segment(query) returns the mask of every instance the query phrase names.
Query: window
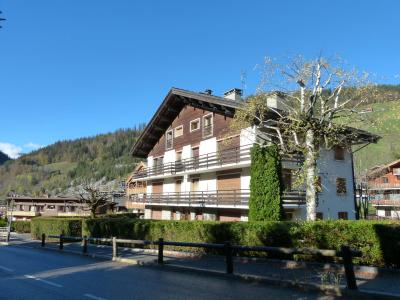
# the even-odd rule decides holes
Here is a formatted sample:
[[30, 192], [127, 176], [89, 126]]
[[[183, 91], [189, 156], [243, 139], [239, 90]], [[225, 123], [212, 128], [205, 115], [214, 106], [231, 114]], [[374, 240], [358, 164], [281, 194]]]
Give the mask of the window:
[[337, 160], [344, 160], [345, 158], [345, 150], [344, 148], [340, 146], [336, 146], [335, 148], [334, 146], [334, 159]]
[[174, 136], [175, 138], [179, 137], [183, 135], [183, 125], [181, 125], [177, 127], [174, 130]]
[[316, 219], [319, 220], [323, 220], [323, 213], [321, 212], [317, 212], [316, 215]]
[[190, 132], [196, 131], [200, 129], [200, 119], [198, 118], [199, 119], [192, 120], [190, 123]]
[[213, 113], [206, 115], [203, 118], [203, 137], [208, 137], [213, 135]]
[[173, 130], [170, 130], [166, 132], [166, 149], [171, 149], [173, 146]]
[[387, 177], [382, 177], [382, 183], [388, 183], [389, 181]]
[[344, 220], [348, 220], [348, 213], [346, 212], [338, 212], [338, 219]]
[[385, 217], [391, 217], [391, 210], [390, 209], [386, 209], [385, 212]]
[[346, 179], [344, 178], [337, 178], [336, 180], [336, 184], [337, 194], [345, 194], [347, 193], [346, 184]]

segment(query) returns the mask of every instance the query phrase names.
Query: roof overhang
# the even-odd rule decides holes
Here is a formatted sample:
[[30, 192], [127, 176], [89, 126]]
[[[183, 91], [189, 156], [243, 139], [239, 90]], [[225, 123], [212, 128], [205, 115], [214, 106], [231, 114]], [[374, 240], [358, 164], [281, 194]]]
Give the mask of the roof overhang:
[[186, 105], [212, 112], [224, 115], [228, 117], [233, 117], [236, 109], [240, 105], [239, 101], [232, 100], [207, 94], [193, 92], [176, 88], [172, 88], [169, 92], [156, 112], [132, 148], [131, 153], [133, 156], [141, 158], [146, 158], [148, 154], [153, 148], [165, 132], [170, 126], [173, 121], [179, 114]]

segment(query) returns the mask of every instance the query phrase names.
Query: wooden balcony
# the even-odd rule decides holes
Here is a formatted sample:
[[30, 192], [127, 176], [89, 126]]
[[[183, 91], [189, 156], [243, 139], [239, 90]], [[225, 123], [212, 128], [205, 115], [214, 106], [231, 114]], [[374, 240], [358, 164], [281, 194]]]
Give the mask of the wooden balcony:
[[[157, 205], [180, 206], [205, 207], [227, 207], [248, 208], [248, 206], [250, 195], [250, 190], [219, 190], [217, 191], [206, 191], [184, 192], [179, 193], [175, 192], [167, 193], [155, 193], [140, 195], [131, 195], [130, 200], [135, 203], [142, 203], [146, 205]], [[282, 197], [284, 206], [297, 206], [305, 204], [305, 192], [299, 191], [293, 191], [289, 192], [285, 192]]]
[[[221, 167], [229, 165], [236, 165], [242, 163], [250, 163], [250, 155], [251, 145], [246, 146], [225, 149], [220, 151], [186, 159], [174, 162], [162, 164], [147, 168], [142, 169], [132, 176], [133, 179], [142, 179], [154, 176], [173, 175], [189, 171], [198, 170], [208, 170], [206, 169]], [[298, 164], [302, 162], [303, 158], [299, 155], [287, 156], [287, 155], [282, 158], [283, 162], [289, 162]]]

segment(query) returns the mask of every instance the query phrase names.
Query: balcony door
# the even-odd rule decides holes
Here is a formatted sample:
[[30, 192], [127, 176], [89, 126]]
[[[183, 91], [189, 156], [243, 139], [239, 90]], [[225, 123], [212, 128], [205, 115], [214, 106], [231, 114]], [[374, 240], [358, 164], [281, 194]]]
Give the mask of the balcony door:
[[163, 193], [163, 183], [162, 181], [160, 182], [153, 182], [152, 185], [153, 189], [152, 187], [152, 193], [156, 194], [156, 193], [158, 194]]
[[163, 172], [163, 157], [156, 157], [158, 158], [154, 158], [154, 163], [153, 161], [154, 169], [154, 173], [155, 175], [162, 174]]
[[240, 194], [241, 184], [241, 173], [234, 173], [232, 174], [225, 174], [217, 176], [217, 200], [221, 202], [225, 202], [237, 203], [240, 201], [241, 193]]

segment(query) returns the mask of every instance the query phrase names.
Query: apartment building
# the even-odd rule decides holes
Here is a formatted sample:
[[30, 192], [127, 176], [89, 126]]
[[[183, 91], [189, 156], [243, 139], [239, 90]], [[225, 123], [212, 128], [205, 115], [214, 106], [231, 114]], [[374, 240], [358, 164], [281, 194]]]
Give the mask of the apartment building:
[[[242, 104], [241, 90], [233, 89], [225, 93], [223, 97], [213, 96], [209, 90], [203, 93], [198, 93], [172, 88], [133, 147], [131, 155], [146, 159], [146, 164], [131, 174], [130, 182], [141, 181], [141, 192], [129, 194], [133, 205], [144, 205], [145, 219], [182, 220], [198, 220], [247, 221], [250, 191], [250, 150], [257, 137], [256, 126], [234, 131], [229, 126], [237, 108]], [[319, 177], [322, 190], [318, 196], [318, 219], [356, 219], [352, 159], [350, 145], [333, 149], [322, 149], [318, 163]], [[298, 169], [302, 161], [302, 156], [283, 157], [282, 166], [282, 179], [284, 184], [283, 205], [287, 218], [301, 220], [306, 218], [305, 191], [294, 189], [294, 170]], [[357, 143], [372, 142], [378, 138], [363, 131], [357, 131]], [[268, 105], [279, 110], [279, 93], [269, 95]]]
[[375, 168], [368, 173], [368, 186], [370, 202], [374, 208], [375, 206], [377, 217], [395, 219], [400, 219], [400, 160], [396, 160], [384, 166]]

